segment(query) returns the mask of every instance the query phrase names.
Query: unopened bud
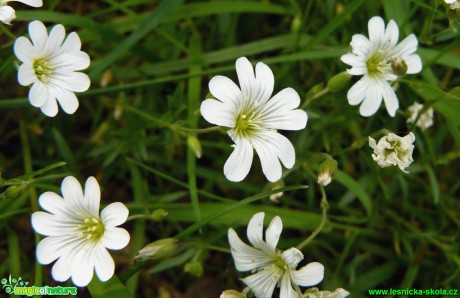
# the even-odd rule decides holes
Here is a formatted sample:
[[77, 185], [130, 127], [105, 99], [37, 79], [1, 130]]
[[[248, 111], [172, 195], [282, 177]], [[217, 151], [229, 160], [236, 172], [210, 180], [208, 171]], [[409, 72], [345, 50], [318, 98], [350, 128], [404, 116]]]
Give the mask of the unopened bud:
[[113, 75], [112, 71], [108, 69], [102, 75], [101, 81], [100, 82], [100, 86], [103, 87], [107, 87], [111, 81], [113, 77]]
[[325, 160], [321, 164], [317, 180], [318, 184], [324, 186], [328, 185], [332, 181], [332, 177], [335, 172], [337, 168], [337, 161], [334, 160], [331, 156], [327, 155], [326, 156]]
[[177, 247], [177, 240], [173, 238], [164, 238], [166, 239], [161, 239], [153, 242], [149, 244], [140, 250], [134, 258], [135, 261], [139, 260], [142, 261], [152, 259], [156, 259], [168, 256], [174, 252]]
[[243, 294], [235, 290], [224, 290], [220, 296], [220, 298], [246, 298], [246, 295]]
[[397, 57], [393, 58], [392, 58], [388, 61], [391, 63], [391, 67], [394, 73], [398, 76], [404, 76], [407, 72], [407, 70], [408, 68], [406, 63], [403, 58]]
[[201, 263], [197, 261], [189, 261], [191, 262], [187, 262], [184, 266], [184, 272], [186, 272], [196, 277], [201, 277], [203, 274], [203, 267]]
[[20, 194], [22, 190], [22, 187], [14, 185], [12, 185], [7, 188], [5, 192], [0, 195], [0, 198], [9, 199], [13, 199], [17, 198]]
[[[271, 194], [269, 197], [269, 198], [272, 202], [279, 203], [279, 201], [278, 199], [283, 196], [283, 192], [276, 192], [278, 193]], [[285, 185], [283, 180], [280, 180], [272, 184], [271, 189], [272, 190], [278, 189], [284, 187]]]
[[201, 158], [202, 154], [202, 149], [201, 144], [197, 137], [192, 135], [189, 135], [187, 139], [187, 144], [190, 149], [194, 152], [196, 157], [199, 158]]
[[152, 220], [157, 221], [161, 221], [165, 219], [169, 214], [169, 212], [164, 209], [157, 209], [153, 211], [151, 215]]
[[330, 92], [335, 93], [333, 92], [337, 92], [345, 87], [348, 83], [352, 76], [347, 72], [346, 71], [335, 75], [328, 81], [327, 86]]
[[299, 14], [297, 14], [293, 20], [291, 24], [291, 32], [296, 33], [298, 32], [301, 27], [302, 23], [301, 19], [301, 15]]

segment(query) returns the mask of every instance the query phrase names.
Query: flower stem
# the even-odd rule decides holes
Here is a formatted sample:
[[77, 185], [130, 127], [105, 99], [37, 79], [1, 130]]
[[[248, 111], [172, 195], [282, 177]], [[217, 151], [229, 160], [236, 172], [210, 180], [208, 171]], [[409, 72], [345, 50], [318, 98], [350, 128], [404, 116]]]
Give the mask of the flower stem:
[[[24, 168], [27, 175], [33, 172], [32, 160], [29, 140], [27, 132], [26, 125], [24, 121], [20, 121], [20, 137], [22, 145], [23, 150]], [[33, 212], [38, 211], [37, 194], [35, 188], [31, 185], [28, 189], [32, 210]], [[38, 285], [42, 285], [42, 274], [41, 265], [37, 262], [35, 262], [35, 280], [34, 284]], [[35, 243], [37, 246], [40, 240], [41, 240], [39, 235], [35, 232]]]
[[306, 100], [304, 102], [300, 107], [301, 109], [305, 109], [308, 106], [315, 100], [325, 95], [330, 91], [328, 87], [325, 88], [316, 93], [310, 98], [309, 98]]
[[322, 217], [321, 221], [319, 225], [312, 233], [312, 234], [297, 246], [297, 249], [301, 250], [302, 249], [310, 243], [322, 230], [325, 224], [327, 216], [327, 210], [329, 206], [324, 188], [320, 184], [320, 190], [322, 195], [321, 202], [322, 213]]

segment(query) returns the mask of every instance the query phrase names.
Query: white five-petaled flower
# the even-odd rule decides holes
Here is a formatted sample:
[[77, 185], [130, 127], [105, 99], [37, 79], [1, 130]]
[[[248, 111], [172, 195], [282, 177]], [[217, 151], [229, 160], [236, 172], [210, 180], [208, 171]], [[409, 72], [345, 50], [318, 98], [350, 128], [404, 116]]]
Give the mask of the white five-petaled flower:
[[282, 172], [280, 160], [286, 168], [292, 168], [295, 162], [295, 151], [293, 146], [287, 138], [277, 132], [276, 129], [293, 130], [299, 130], [305, 128], [307, 121], [307, 115], [305, 111], [298, 109], [300, 102], [299, 94], [293, 88], [285, 88], [271, 98], [274, 87], [274, 76], [271, 70], [266, 64], [259, 62], [254, 69], [247, 58], [243, 57], [236, 60], [236, 67], [240, 88], [229, 78], [222, 76], [214, 76], [209, 83], [210, 92], [217, 99], [207, 99], [201, 103], [201, 113], [206, 120], [213, 124], [229, 128], [228, 133], [235, 144], [234, 150], [224, 165], [224, 174], [230, 181], [241, 181], [248, 175], [253, 159], [253, 150], [255, 149], [260, 159], [263, 172], [269, 181], [274, 182], [281, 178]]
[[11, 21], [13, 21], [16, 17], [15, 10], [7, 4], [9, 3], [7, 2], [15, 1], [20, 2], [33, 7], [39, 7], [43, 6], [43, 4], [42, 0], [0, 0], [0, 21], [8, 25], [11, 25]]
[[416, 126], [420, 127], [423, 131], [432, 126], [433, 124], [433, 119], [434, 111], [432, 107], [428, 108], [426, 111], [422, 112], [423, 108], [423, 105], [416, 102], [408, 108], [409, 114], [410, 112], [410, 116], [407, 120], [407, 123], [414, 123], [418, 117], [417, 121]]
[[369, 136], [369, 146], [374, 149], [372, 156], [379, 166], [384, 167], [395, 166], [397, 165], [403, 172], [408, 173], [405, 169], [407, 167], [414, 161], [412, 155], [414, 147], [413, 143], [415, 140], [415, 135], [411, 132], [404, 137], [400, 137], [394, 134], [395, 133], [390, 133], [380, 139], [378, 143], [376, 143], [376, 140]]
[[18, 80], [21, 85], [26, 86], [32, 85], [29, 94], [29, 100], [32, 105], [40, 108], [43, 113], [48, 116], [53, 117], [58, 113], [58, 109], [57, 100], [65, 113], [72, 114], [77, 110], [79, 104], [78, 100], [74, 92], [82, 92], [87, 90], [90, 85], [90, 80], [87, 75], [77, 71], [85, 69], [90, 65], [90, 58], [85, 52], [81, 51], [81, 42], [77, 33], [71, 32], [65, 40], [65, 28], [60, 24], [53, 27], [48, 37], [47, 29], [41, 21], [34, 21], [29, 24], [29, 32], [32, 42], [25, 37], [19, 37], [14, 44], [14, 51], [17, 57], [22, 63], [19, 68], [18, 73]]
[[449, 9], [453, 10], [460, 9], [460, 2], [457, 0], [444, 0], [445, 3], [449, 5]]
[[344, 62], [352, 67], [346, 71], [352, 75], [364, 76], [351, 87], [347, 95], [348, 100], [351, 105], [357, 105], [361, 104], [359, 111], [362, 116], [368, 117], [376, 113], [383, 99], [387, 110], [390, 116], [395, 116], [396, 112], [399, 107], [399, 103], [396, 95], [390, 83], [396, 80], [397, 78], [406, 74], [414, 74], [420, 72], [422, 68], [422, 63], [420, 58], [415, 52], [418, 45], [418, 41], [414, 34], [408, 36], [398, 44], [399, 32], [397, 24], [391, 19], [386, 28], [382, 18], [377, 16], [370, 19], [368, 23], [369, 39], [363, 35], [359, 34], [353, 35], [351, 43], [352, 52], [344, 55], [340, 58]]
[[71, 277], [73, 283], [78, 286], [86, 286], [92, 279], [94, 270], [101, 281], [106, 281], [114, 275], [114, 262], [107, 249], [118, 250], [123, 248], [129, 243], [130, 235], [125, 229], [117, 227], [125, 222], [129, 212], [125, 205], [119, 202], [112, 203], [102, 210], [99, 216], [100, 196], [100, 190], [99, 185], [95, 178], [91, 177], [87, 179], [84, 193], [76, 178], [69, 176], [63, 180], [61, 188], [63, 198], [54, 192], [44, 192], [39, 199], [40, 206], [48, 212], [37, 211], [32, 216], [32, 226], [36, 232], [48, 236], [39, 242], [36, 252], [37, 261], [42, 264], [49, 264], [57, 259], [52, 269], [52, 276], [57, 281], [64, 281]]
[[276, 285], [280, 286], [280, 298], [297, 298], [301, 297], [299, 286], [311, 286], [319, 283], [323, 279], [324, 273], [324, 269], [323, 265], [317, 262], [310, 263], [296, 271], [297, 264], [303, 259], [303, 255], [297, 248], [291, 248], [283, 252], [275, 248], [277, 244], [282, 230], [282, 222], [279, 216], [274, 217], [265, 232], [265, 242], [263, 239], [263, 227], [264, 211], [254, 215], [249, 222], [247, 230], [247, 236], [253, 247], [249, 246], [240, 240], [236, 232], [231, 227], [228, 231], [228, 237], [231, 248], [231, 251], [237, 271], [250, 271], [255, 273], [242, 279], [242, 280], [254, 293], [257, 298], [271, 298]]

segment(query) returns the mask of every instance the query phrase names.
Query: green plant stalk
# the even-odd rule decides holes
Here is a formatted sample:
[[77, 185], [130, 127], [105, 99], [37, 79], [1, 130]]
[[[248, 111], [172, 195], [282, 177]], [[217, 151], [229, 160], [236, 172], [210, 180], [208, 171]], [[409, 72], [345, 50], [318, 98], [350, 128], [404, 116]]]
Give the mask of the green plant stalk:
[[320, 185], [320, 190], [322, 195], [321, 204], [322, 213], [322, 217], [321, 221], [319, 225], [312, 233], [309, 237], [308, 237], [297, 246], [297, 249], [301, 250], [306, 246], [321, 232], [324, 227], [326, 221], [327, 215], [327, 210], [329, 206], [324, 188]]
[[[20, 122], [20, 137], [22, 145], [23, 151], [24, 168], [25, 168], [26, 175], [30, 174], [33, 172], [31, 152], [30, 145], [25, 122], [22, 119]], [[34, 186], [30, 185], [28, 188], [32, 210], [34, 212], [39, 210], [37, 200], [37, 194]], [[42, 270], [41, 265], [37, 262], [35, 262], [35, 278], [34, 285], [41, 285], [43, 280], [42, 274]], [[35, 232], [35, 243], [37, 246], [40, 240], [41, 240], [39, 235]], [[41, 297], [40, 295], [36, 297]]]
[[[188, 185], [192, 207], [194, 211], [196, 220], [197, 222], [201, 221], [201, 214], [197, 189], [196, 178], [196, 158], [195, 154], [191, 148], [188, 148], [187, 153], [187, 163]], [[201, 77], [193, 77], [188, 80], [188, 123], [191, 128], [196, 128], [198, 123], [198, 119], [195, 114], [195, 111], [198, 110], [199, 104], [199, 99], [201, 91]], [[193, 35], [190, 44], [190, 53], [191, 57], [195, 62], [189, 69], [189, 74], [200, 73], [201, 71], [200, 59], [201, 47], [201, 42], [198, 35]]]

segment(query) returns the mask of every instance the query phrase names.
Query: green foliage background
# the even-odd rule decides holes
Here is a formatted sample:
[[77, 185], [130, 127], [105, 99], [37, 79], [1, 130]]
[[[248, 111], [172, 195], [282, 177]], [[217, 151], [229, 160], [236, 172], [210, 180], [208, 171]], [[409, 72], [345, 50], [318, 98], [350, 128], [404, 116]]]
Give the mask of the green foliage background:
[[[306, 262], [320, 261], [326, 268], [322, 289], [346, 288], [355, 297], [364, 297], [371, 288], [460, 288], [459, 216], [460, 92], [453, 87], [460, 85], [460, 40], [458, 31], [451, 30], [444, 6], [434, 1], [407, 0], [291, 1], [161, 1], [139, 0], [67, 1], [49, 0], [41, 10], [17, 4], [17, 19], [12, 27], [2, 26], [0, 53], [0, 164], [2, 197], [0, 203], [0, 276], [19, 276], [35, 285], [55, 284], [50, 275], [51, 266], [41, 266], [35, 263], [34, 233], [30, 225], [30, 214], [37, 209], [37, 197], [46, 190], [58, 192], [63, 176], [72, 175], [82, 181], [94, 175], [102, 186], [102, 205], [119, 200], [127, 204], [134, 218], [124, 226], [131, 232], [131, 242], [125, 250], [112, 253], [117, 265], [116, 272], [131, 293], [139, 297], [186, 294], [190, 297], [217, 297], [224, 288], [243, 289], [232, 261], [226, 237], [227, 229], [234, 226], [242, 236], [251, 215], [264, 210], [268, 219], [279, 214], [285, 226], [278, 248], [285, 249], [297, 245], [317, 227], [321, 219], [320, 192], [316, 183], [318, 164], [315, 159], [318, 153], [327, 153], [338, 161], [338, 170], [332, 183], [325, 188], [330, 207], [325, 228], [303, 251]], [[288, 189], [276, 204], [266, 194], [273, 187], [263, 175], [257, 157], [247, 178], [241, 183], [230, 183], [223, 174], [223, 166], [232, 149], [230, 137], [221, 132], [198, 134], [204, 154], [199, 160], [187, 146], [187, 137], [193, 128], [211, 127], [199, 114], [199, 106], [209, 93], [207, 84], [214, 75], [225, 75], [236, 81], [235, 59], [247, 56], [253, 64], [263, 60], [275, 73], [275, 92], [291, 86], [300, 94], [309, 117], [306, 130], [281, 133], [290, 139], [296, 148], [296, 166], [284, 172], [283, 180]], [[418, 52], [423, 61], [423, 72], [400, 80], [397, 94], [401, 107], [395, 118], [389, 117], [383, 107], [372, 117], [364, 118], [347, 102], [346, 92], [356, 78], [343, 90], [312, 98], [306, 95], [317, 84], [324, 86], [331, 77], [347, 68], [338, 58], [348, 50], [353, 33], [367, 34], [367, 21], [376, 14], [396, 21], [400, 29], [400, 40], [411, 33], [416, 33], [420, 44]], [[80, 108], [73, 116], [61, 112], [54, 118], [48, 118], [27, 103], [27, 88], [17, 84], [15, 58], [12, 48], [15, 37], [27, 35], [27, 22], [40, 19], [49, 26], [62, 22], [68, 32], [77, 31], [92, 62], [88, 71], [93, 83], [89, 91], [79, 94]], [[411, 131], [416, 135], [414, 161], [407, 175], [396, 168], [380, 168], [372, 159], [366, 138], [384, 128], [402, 136]], [[171, 257], [131, 265], [136, 252], [150, 242], [169, 237], [179, 237], [179, 249]], [[416, 101], [435, 108], [434, 126], [425, 131], [406, 125], [407, 107]], [[205, 274], [199, 279], [183, 271], [184, 264], [192, 260], [202, 263]], [[153, 221], [149, 214], [158, 209], [164, 209], [170, 213], [163, 221]]]

